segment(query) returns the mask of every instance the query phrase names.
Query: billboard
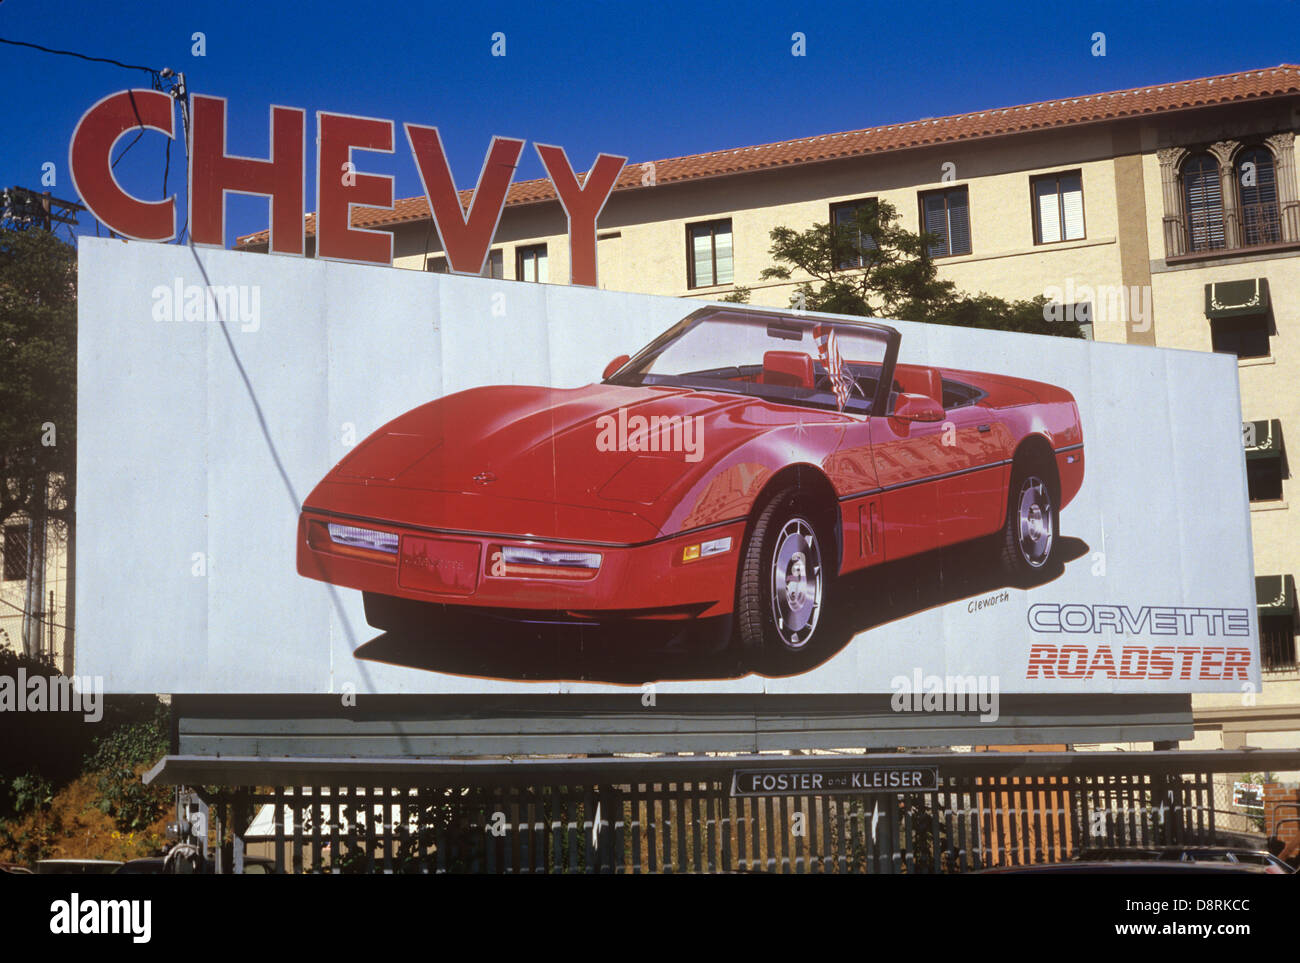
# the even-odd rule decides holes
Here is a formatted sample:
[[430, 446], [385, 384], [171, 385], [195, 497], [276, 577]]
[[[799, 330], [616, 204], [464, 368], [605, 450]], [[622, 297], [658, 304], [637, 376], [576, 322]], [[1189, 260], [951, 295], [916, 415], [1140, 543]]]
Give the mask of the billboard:
[[934, 680], [968, 680], [1003, 693], [1258, 691], [1259, 667], [1249, 515], [1233, 357], [882, 320], [781, 312], [573, 287], [429, 274], [364, 265], [83, 238], [79, 278], [77, 672], [103, 676], [107, 691], [204, 693], [602, 693], [653, 682], [658, 691], [696, 693], [926, 693]]

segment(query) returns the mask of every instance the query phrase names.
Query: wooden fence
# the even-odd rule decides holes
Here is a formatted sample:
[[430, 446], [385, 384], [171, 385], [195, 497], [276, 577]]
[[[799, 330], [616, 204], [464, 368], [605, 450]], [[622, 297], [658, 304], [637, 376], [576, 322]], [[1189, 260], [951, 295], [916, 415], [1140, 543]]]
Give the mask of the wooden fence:
[[[213, 842], [220, 841], [227, 869], [239, 851], [272, 857], [285, 872], [354, 873], [945, 873], [1070, 859], [1083, 848], [1216, 842], [1211, 773], [1035, 776], [960, 775], [941, 778], [938, 790], [912, 793], [732, 797], [729, 777], [719, 772], [684, 781], [581, 782], [563, 778], [550, 785], [517, 780], [499, 785], [304, 786], [223, 791], [212, 810]], [[248, 826], [238, 838], [228, 830]]]

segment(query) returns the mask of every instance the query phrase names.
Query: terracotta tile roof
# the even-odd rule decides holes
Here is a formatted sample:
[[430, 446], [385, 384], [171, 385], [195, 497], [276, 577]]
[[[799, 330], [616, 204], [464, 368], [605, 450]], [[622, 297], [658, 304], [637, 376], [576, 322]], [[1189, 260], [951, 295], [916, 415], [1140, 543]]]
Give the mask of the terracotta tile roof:
[[[1211, 77], [961, 114], [654, 161], [655, 177], [658, 185], [981, 138], [1078, 125], [1177, 110], [1212, 106], [1300, 93], [1300, 65], [1283, 65]], [[428, 219], [429, 209], [425, 197], [396, 199], [393, 210], [361, 207], [354, 209], [351, 223], [357, 227], [387, 227]], [[556, 195], [548, 178], [512, 183], [505, 205], [516, 206], [552, 200]], [[630, 162], [620, 175], [615, 191], [642, 189], [643, 163]], [[238, 247], [266, 244], [269, 232], [262, 231], [237, 239]], [[307, 215], [307, 235], [315, 233], [315, 214]], [[468, 209], [472, 191], [461, 191], [462, 204]]]

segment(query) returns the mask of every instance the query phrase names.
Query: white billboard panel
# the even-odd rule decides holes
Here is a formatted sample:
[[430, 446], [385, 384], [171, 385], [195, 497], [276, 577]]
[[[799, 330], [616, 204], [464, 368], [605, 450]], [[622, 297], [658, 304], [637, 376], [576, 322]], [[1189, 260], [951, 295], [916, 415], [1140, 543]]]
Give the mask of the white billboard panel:
[[1248, 505], [1235, 367], [1232, 357], [912, 323], [768, 312], [675, 299], [174, 246], [82, 239], [79, 281], [77, 673], [103, 675], [108, 691], [216, 693], [545, 693], [618, 691], [652, 682], [660, 693], [890, 693], [960, 678], [1004, 693], [1258, 691], [1259, 665]]

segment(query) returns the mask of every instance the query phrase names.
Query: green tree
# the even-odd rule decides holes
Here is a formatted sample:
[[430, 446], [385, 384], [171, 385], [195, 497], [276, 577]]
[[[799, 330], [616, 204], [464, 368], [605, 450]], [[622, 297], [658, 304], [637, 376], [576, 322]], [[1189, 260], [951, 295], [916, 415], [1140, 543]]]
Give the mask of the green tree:
[[1048, 321], [1045, 296], [1011, 302], [983, 292], [973, 295], [958, 291], [953, 281], [941, 278], [929, 251], [934, 235], [912, 232], [901, 226], [897, 210], [886, 201], [860, 205], [853, 219], [842, 223], [817, 223], [802, 232], [783, 226], [770, 231], [772, 265], [760, 273], [763, 280], [792, 280], [797, 274], [810, 278], [795, 285], [793, 302], [805, 310], [1075, 337], [1082, 337], [1077, 325]]
[[75, 462], [76, 372], [76, 251], [47, 231], [0, 229], [0, 355], [5, 361], [0, 367], [0, 523], [16, 515], [41, 516], [48, 484], [51, 492], [45, 516], [66, 525], [72, 518]]

